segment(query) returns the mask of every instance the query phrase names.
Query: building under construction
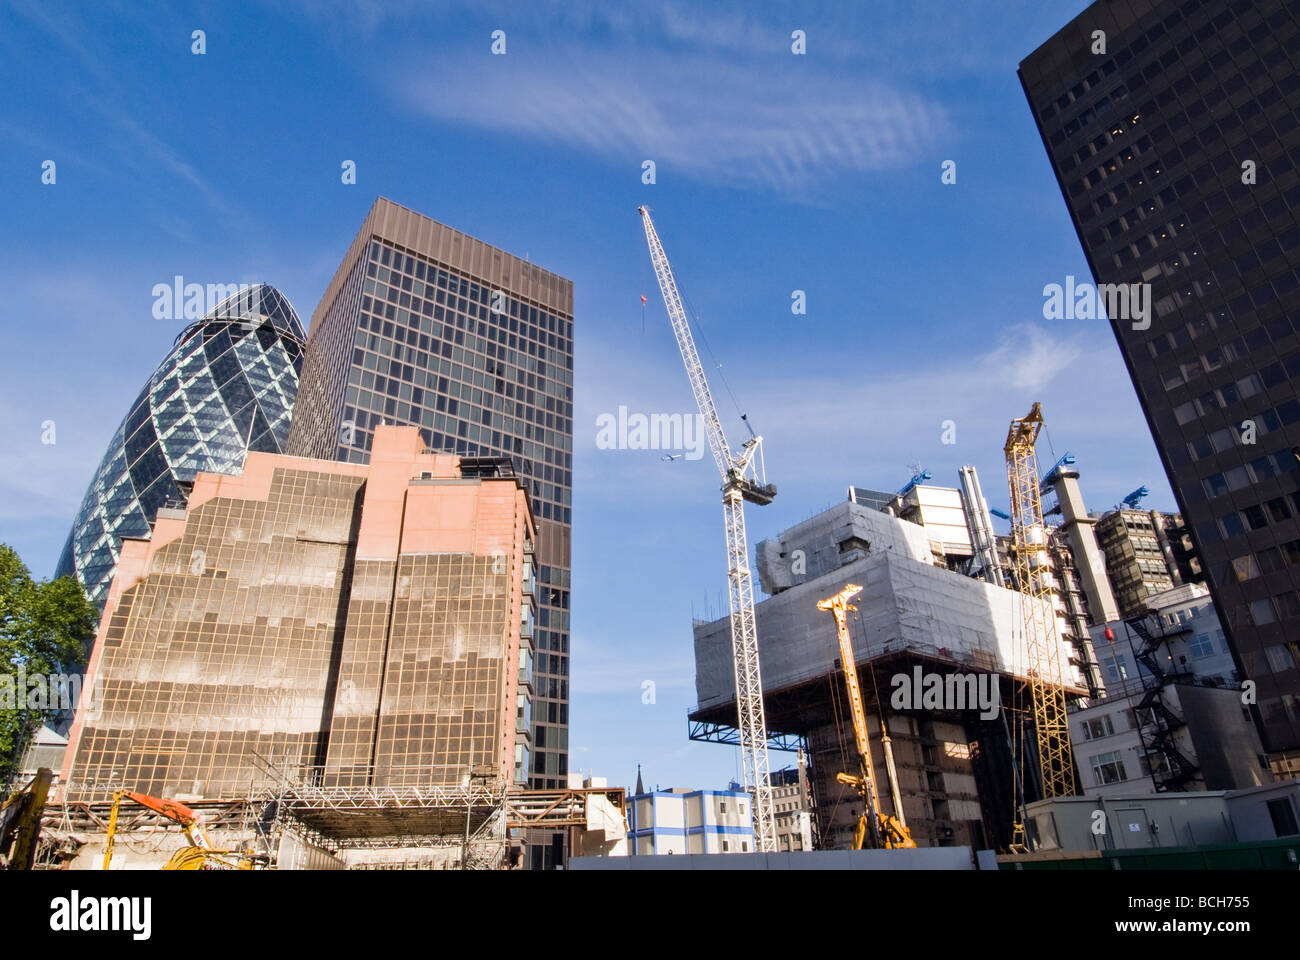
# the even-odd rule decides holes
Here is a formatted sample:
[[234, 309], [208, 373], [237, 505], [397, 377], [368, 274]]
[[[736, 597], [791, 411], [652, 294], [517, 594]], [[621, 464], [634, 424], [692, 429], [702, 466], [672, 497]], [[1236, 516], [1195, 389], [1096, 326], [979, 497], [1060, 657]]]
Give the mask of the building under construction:
[[[1044, 602], [958, 571], [979, 563], [968, 531], [952, 521], [965, 501], [953, 491], [921, 486], [905, 492], [896, 517], [852, 498], [757, 546], [757, 569], [767, 599], [756, 605], [763, 686], [770, 743], [788, 749], [806, 746], [821, 845], [826, 848], [847, 848], [862, 810], [858, 795], [837, 779], [837, 773], [859, 769], [840, 664], [835, 621], [816, 604], [851, 582], [865, 587], [848, 622], [877, 770], [886, 769], [880, 734], [882, 716], [892, 743], [900, 798], [911, 833], [919, 845], [1006, 846], [1017, 818], [1013, 767], [1026, 753], [1016, 742], [1020, 719], [1008, 716], [1026, 679], [1022, 606]], [[691, 738], [734, 744], [736, 707], [728, 620], [695, 622], [697, 706], [690, 714]], [[965, 704], [946, 696], [940, 704], [907, 697], [909, 685], [936, 675], [946, 678], [947, 690], [968, 694]], [[1057, 651], [1067, 664], [1066, 692], [1079, 696], [1087, 691], [1069, 648]], [[985, 707], [976, 702], [981, 683]]]
[[[250, 453], [239, 476], [198, 475], [186, 508], [162, 509], [150, 540], [126, 540], [100, 626], [63, 766], [60, 803], [47, 820], [53, 835], [92, 840], [110, 822], [166, 835], [176, 824], [155, 824], [159, 798], [209, 812], [212, 829], [282, 864], [469, 865], [472, 846], [486, 863], [505, 861], [508, 830], [585, 826], [594, 809], [589, 797], [567, 791], [525, 797], [535, 528], [527, 492], [504, 459], [467, 458], [428, 451], [413, 427], [379, 426], [367, 465]], [[139, 797], [119, 818], [109, 811], [120, 790]], [[621, 791], [596, 791], [621, 809]]]

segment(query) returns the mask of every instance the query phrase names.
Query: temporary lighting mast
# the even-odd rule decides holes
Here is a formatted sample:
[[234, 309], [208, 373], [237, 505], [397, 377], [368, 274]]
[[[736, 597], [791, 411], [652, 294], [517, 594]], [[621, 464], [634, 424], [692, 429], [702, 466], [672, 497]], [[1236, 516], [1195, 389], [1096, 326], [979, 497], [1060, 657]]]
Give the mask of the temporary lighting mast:
[[646, 206], [639, 207], [651, 260], [697, 406], [704, 420], [710, 448], [721, 475], [727, 550], [730, 620], [738, 714], [738, 724], [745, 788], [754, 792], [753, 826], [759, 852], [775, 852], [776, 846], [767, 749], [767, 738], [752, 587], [743, 508], [744, 500], [761, 505], [769, 504], [776, 494], [775, 487], [766, 483], [760, 436], [752, 436], [735, 455], [727, 442], [671, 268]]

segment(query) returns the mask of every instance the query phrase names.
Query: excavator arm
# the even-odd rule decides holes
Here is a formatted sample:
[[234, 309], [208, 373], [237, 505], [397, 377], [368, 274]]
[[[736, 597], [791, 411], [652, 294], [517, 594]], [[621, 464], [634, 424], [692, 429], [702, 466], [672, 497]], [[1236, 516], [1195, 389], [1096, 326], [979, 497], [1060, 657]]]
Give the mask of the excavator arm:
[[112, 858], [120, 808], [123, 800], [129, 800], [154, 812], [180, 825], [191, 846], [204, 853], [219, 853], [225, 851], [214, 851], [197, 815], [191, 808], [177, 801], [160, 798], [134, 791], [122, 790], [114, 793], [108, 824], [103, 869], [108, 871]]

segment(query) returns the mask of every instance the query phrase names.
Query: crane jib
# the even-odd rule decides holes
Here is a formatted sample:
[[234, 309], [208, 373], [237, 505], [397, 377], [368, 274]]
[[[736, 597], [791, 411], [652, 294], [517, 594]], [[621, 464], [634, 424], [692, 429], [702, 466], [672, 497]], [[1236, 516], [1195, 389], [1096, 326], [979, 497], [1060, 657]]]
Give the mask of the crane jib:
[[761, 460], [761, 437], [753, 436], [736, 455], [731, 452], [691, 333], [686, 313], [665, 252], [645, 206], [639, 208], [654, 270], [697, 406], [704, 421], [712, 454], [721, 476], [727, 552], [730, 619], [739, 736], [745, 789], [752, 791], [754, 839], [760, 852], [776, 852], [775, 827], [767, 749], [768, 741], [760, 669], [754, 602], [743, 508], [744, 500], [765, 505], [775, 496], [775, 487], [766, 483]]

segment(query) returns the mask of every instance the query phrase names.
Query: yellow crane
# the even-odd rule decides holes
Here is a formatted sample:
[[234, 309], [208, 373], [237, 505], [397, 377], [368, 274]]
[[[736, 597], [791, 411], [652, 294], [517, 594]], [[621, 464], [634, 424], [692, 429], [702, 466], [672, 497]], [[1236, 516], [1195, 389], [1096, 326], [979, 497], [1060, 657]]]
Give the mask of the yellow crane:
[[[1018, 589], [1026, 596], [1021, 605], [1026, 652], [1026, 671], [1030, 691], [1043, 798], [1074, 795], [1074, 772], [1064, 689], [1064, 677], [1054, 605], [1054, 580], [1047, 551], [1047, 534], [1042, 509], [1035, 443], [1044, 424], [1039, 402], [1034, 403], [1028, 416], [1012, 420], [1004, 449], [1010, 490], [1011, 519]], [[1025, 843], [1022, 810], [1017, 810], [1012, 844]]]
[[869, 838], [871, 847], [883, 847], [887, 849], [916, 847], [905, 821], [893, 758], [892, 745], [881, 713], [882, 742], [891, 796], [896, 816], [881, 813], [877, 803], [874, 768], [854, 653], [847, 623], [847, 612], [858, 609], [849, 602], [863, 590], [862, 586], [849, 584], [836, 595], [817, 602], [817, 609], [830, 611], [835, 617], [843, 671], [845, 677], [856, 744], [860, 759], [860, 767], [857, 775], [842, 772], [836, 775], [839, 782], [854, 787], [863, 803], [863, 811], [855, 831], [853, 849], [864, 850]]

